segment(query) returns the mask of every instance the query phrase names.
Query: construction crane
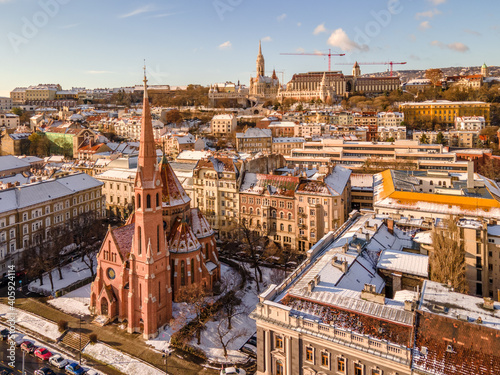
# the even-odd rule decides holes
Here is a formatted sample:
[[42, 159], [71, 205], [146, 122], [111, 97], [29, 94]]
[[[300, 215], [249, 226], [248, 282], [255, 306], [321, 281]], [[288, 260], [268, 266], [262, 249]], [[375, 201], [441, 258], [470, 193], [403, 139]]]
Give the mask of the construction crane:
[[331, 56], [345, 56], [345, 54], [339, 54], [331, 53], [331, 48], [330, 50], [329, 48], [328, 53], [317, 52], [313, 53], [279, 53], [282, 55], [298, 55], [317, 56], [328, 56], [328, 71], [331, 71]]
[[[373, 62], [357, 63], [360, 65], [390, 65], [390, 75], [392, 78], [393, 74], [393, 65], [403, 65], [408, 63], [406, 62], [397, 62], [389, 61], [387, 62]], [[353, 66], [356, 64], [354, 63], [340, 63], [337, 65], [349, 65]]]

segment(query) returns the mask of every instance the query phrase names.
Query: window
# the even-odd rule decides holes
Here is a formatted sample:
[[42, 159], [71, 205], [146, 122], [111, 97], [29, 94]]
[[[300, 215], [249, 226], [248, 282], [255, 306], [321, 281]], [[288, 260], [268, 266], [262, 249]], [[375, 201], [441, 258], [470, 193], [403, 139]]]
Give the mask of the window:
[[321, 366], [328, 367], [329, 367], [329, 354], [326, 352], [322, 352], [321, 355]]
[[363, 365], [358, 363], [355, 363], [354, 366], [354, 375], [363, 375]]
[[141, 196], [142, 195], [138, 194], [137, 199], [137, 208], [140, 209], [141, 207]]
[[156, 193], [156, 207], [159, 207], [160, 206], [159, 193]]
[[185, 286], [185, 263], [183, 259], [181, 262], [181, 271], [180, 269], [181, 277], [181, 286]]
[[147, 204], [146, 208], [149, 209], [151, 208], [151, 198], [150, 194], [147, 194], [147, 200], [146, 204]]
[[313, 362], [314, 358], [314, 351], [312, 347], [306, 347], [306, 361]]
[[140, 226], [138, 228], [138, 255], [141, 255], [142, 251], [142, 230]]
[[283, 363], [281, 361], [277, 361], [276, 364], [276, 374], [279, 375], [284, 375], [283, 367]]
[[344, 358], [338, 358], [337, 363], [337, 371], [344, 373], [345, 373], [346, 365], [346, 359]]
[[195, 269], [194, 262], [194, 257], [191, 261], [191, 282], [192, 284], [195, 283], [195, 272], [194, 274]]
[[275, 348], [278, 349], [283, 349], [283, 337], [281, 336], [276, 336], [275, 341]]

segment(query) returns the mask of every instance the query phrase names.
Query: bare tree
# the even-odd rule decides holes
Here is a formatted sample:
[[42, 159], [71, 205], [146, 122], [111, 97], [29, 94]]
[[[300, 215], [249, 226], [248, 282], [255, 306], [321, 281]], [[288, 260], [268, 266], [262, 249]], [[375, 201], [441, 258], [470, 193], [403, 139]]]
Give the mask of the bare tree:
[[81, 254], [81, 259], [90, 270], [92, 277], [94, 277], [94, 267], [96, 255], [99, 249], [106, 232], [106, 227], [103, 222], [103, 219], [97, 217], [96, 212], [92, 211], [80, 214], [73, 223], [73, 231], [76, 243], [79, 245]]
[[458, 227], [455, 219], [451, 217], [444, 222], [445, 228], [435, 228], [432, 234], [433, 250], [430, 257], [431, 280], [443, 283], [450, 283], [454, 290], [461, 293], [467, 293], [468, 289], [465, 274], [465, 252], [463, 242], [460, 238], [460, 228]]
[[224, 356], [227, 357], [228, 353], [228, 346], [232, 343], [239, 338], [249, 335], [247, 329], [231, 329], [231, 321], [230, 319], [243, 312], [235, 312], [229, 316], [224, 309], [217, 314], [216, 318], [218, 319], [217, 332], [218, 337], [224, 352]]
[[181, 288], [177, 296], [177, 300], [182, 301], [187, 303], [187, 308], [191, 313], [196, 315], [195, 319], [197, 324], [196, 334], [197, 336], [197, 343], [200, 344], [201, 342], [201, 331], [205, 328], [201, 321], [201, 313], [206, 304], [205, 298], [207, 297], [205, 289], [200, 285], [196, 284], [192, 284]]

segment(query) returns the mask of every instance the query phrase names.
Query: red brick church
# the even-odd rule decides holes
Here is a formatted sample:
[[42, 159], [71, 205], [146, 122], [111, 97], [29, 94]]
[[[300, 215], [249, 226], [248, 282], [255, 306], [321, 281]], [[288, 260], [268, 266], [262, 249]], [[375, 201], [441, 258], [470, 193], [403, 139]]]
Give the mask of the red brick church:
[[127, 322], [127, 332], [142, 332], [145, 339], [156, 337], [159, 329], [169, 322], [172, 316], [172, 304], [181, 288], [194, 284], [200, 285], [211, 291], [215, 282], [220, 279], [220, 267], [213, 230], [198, 208], [191, 208], [189, 198], [165, 157], [158, 164], [147, 90], [147, 81], [145, 76], [143, 111], [137, 172], [135, 180], [135, 212], [124, 226], [108, 230], [97, 257], [97, 275], [91, 286], [91, 312], [96, 315], [103, 315], [111, 321], [116, 319], [121, 322]]

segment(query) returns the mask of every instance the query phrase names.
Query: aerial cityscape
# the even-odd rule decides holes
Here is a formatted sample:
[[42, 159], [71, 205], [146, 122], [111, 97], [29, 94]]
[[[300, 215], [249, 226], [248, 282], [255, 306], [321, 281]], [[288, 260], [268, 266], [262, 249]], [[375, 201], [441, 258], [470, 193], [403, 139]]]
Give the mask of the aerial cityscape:
[[1, 47], [0, 77], [0, 375], [108, 374], [113, 375], [500, 375], [500, 85], [498, 3], [488, 0], [475, 7], [463, 0], [404, 0], [335, 2], [210, 0], [156, 2], [41, 0], [0, 0]]

